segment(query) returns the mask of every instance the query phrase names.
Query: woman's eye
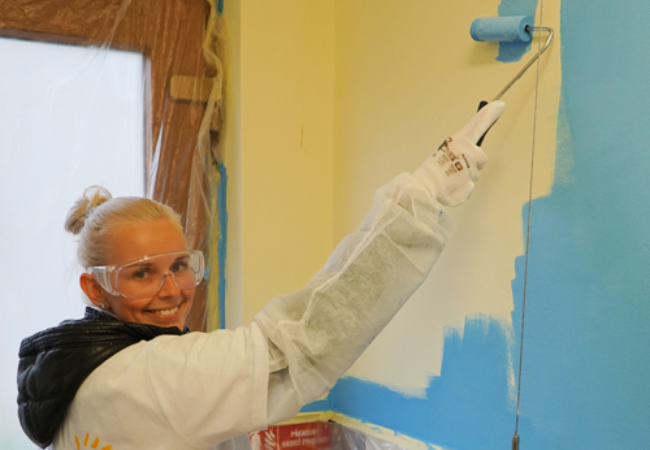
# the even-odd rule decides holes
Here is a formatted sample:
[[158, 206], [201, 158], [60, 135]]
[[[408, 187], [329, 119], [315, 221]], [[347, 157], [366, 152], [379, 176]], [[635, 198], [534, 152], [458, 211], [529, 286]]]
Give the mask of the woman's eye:
[[146, 269], [140, 269], [133, 273], [132, 276], [135, 279], [139, 280], [143, 280], [147, 278], [150, 274], [150, 271]]
[[173, 272], [179, 272], [184, 271], [188, 269], [188, 264], [185, 262], [176, 262], [171, 268], [170, 270]]

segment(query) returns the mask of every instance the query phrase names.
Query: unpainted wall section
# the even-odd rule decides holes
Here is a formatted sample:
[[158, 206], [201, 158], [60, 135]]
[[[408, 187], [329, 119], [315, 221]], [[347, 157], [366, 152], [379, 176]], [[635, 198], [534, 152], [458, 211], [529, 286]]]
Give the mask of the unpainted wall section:
[[274, 2], [251, 0], [244, 2], [229, 0], [224, 8], [230, 57], [236, 67], [230, 67], [226, 90], [227, 114], [225, 157], [230, 179], [228, 196], [229, 232], [227, 267], [227, 320], [229, 327], [248, 322], [272, 297], [300, 289], [326, 260], [332, 248], [332, 218], [333, 64], [333, 2], [306, 2], [297, 0]]

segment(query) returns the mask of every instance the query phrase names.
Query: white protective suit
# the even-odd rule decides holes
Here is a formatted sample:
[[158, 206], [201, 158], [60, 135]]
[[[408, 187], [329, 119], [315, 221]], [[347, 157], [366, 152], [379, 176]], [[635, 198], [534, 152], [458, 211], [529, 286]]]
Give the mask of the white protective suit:
[[204, 333], [197, 332], [179, 336], [162, 336], [130, 346], [107, 360], [88, 377], [78, 391], [53, 444], [54, 449], [92, 448], [117, 450], [138, 449], [209, 449], [221, 442], [293, 416], [305, 404], [315, 400], [332, 387], [336, 381], [353, 363], [424, 280], [444, 247], [451, 230], [450, 219], [443, 213], [441, 203], [454, 206], [469, 197], [480, 168], [485, 164], [485, 155], [474, 143], [503, 112], [504, 103], [496, 102], [485, 108], [461, 131], [449, 139], [413, 174], [401, 174], [376, 192], [374, 205], [357, 232], [345, 238], [335, 250], [326, 264], [301, 291], [273, 299], [248, 327]]

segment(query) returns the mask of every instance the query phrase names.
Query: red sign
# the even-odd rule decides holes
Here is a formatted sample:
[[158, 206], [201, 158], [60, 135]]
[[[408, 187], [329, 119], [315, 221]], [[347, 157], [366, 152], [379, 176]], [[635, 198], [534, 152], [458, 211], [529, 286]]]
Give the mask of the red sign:
[[269, 429], [257, 432], [249, 433], [249, 437], [251, 441], [252, 450], [330, 450], [330, 427], [328, 422], [312, 422], [308, 423], [289, 425], [278, 425], [270, 427]]

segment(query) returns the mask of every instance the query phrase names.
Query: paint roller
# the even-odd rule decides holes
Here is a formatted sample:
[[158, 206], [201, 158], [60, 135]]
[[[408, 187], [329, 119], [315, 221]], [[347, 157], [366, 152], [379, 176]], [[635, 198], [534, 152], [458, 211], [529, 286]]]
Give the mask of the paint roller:
[[[549, 46], [554, 35], [553, 29], [546, 27], [535, 27], [533, 18], [529, 16], [514, 16], [510, 17], [500, 17], [478, 18], [473, 21], [470, 27], [470, 32], [471, 36], [475, 41], [482, 42], [531, 42], [534, 32], [545, 32], [548, 36], [546, 42], [501, 91], [496, 96], [493, 101], [499, 100], [541, 55]], [[489, 103], [486, 101], [481, 101], [477, 110], [479, 110]], [[482, 143], [486, 132], [477, 143], [479, 147]]]

